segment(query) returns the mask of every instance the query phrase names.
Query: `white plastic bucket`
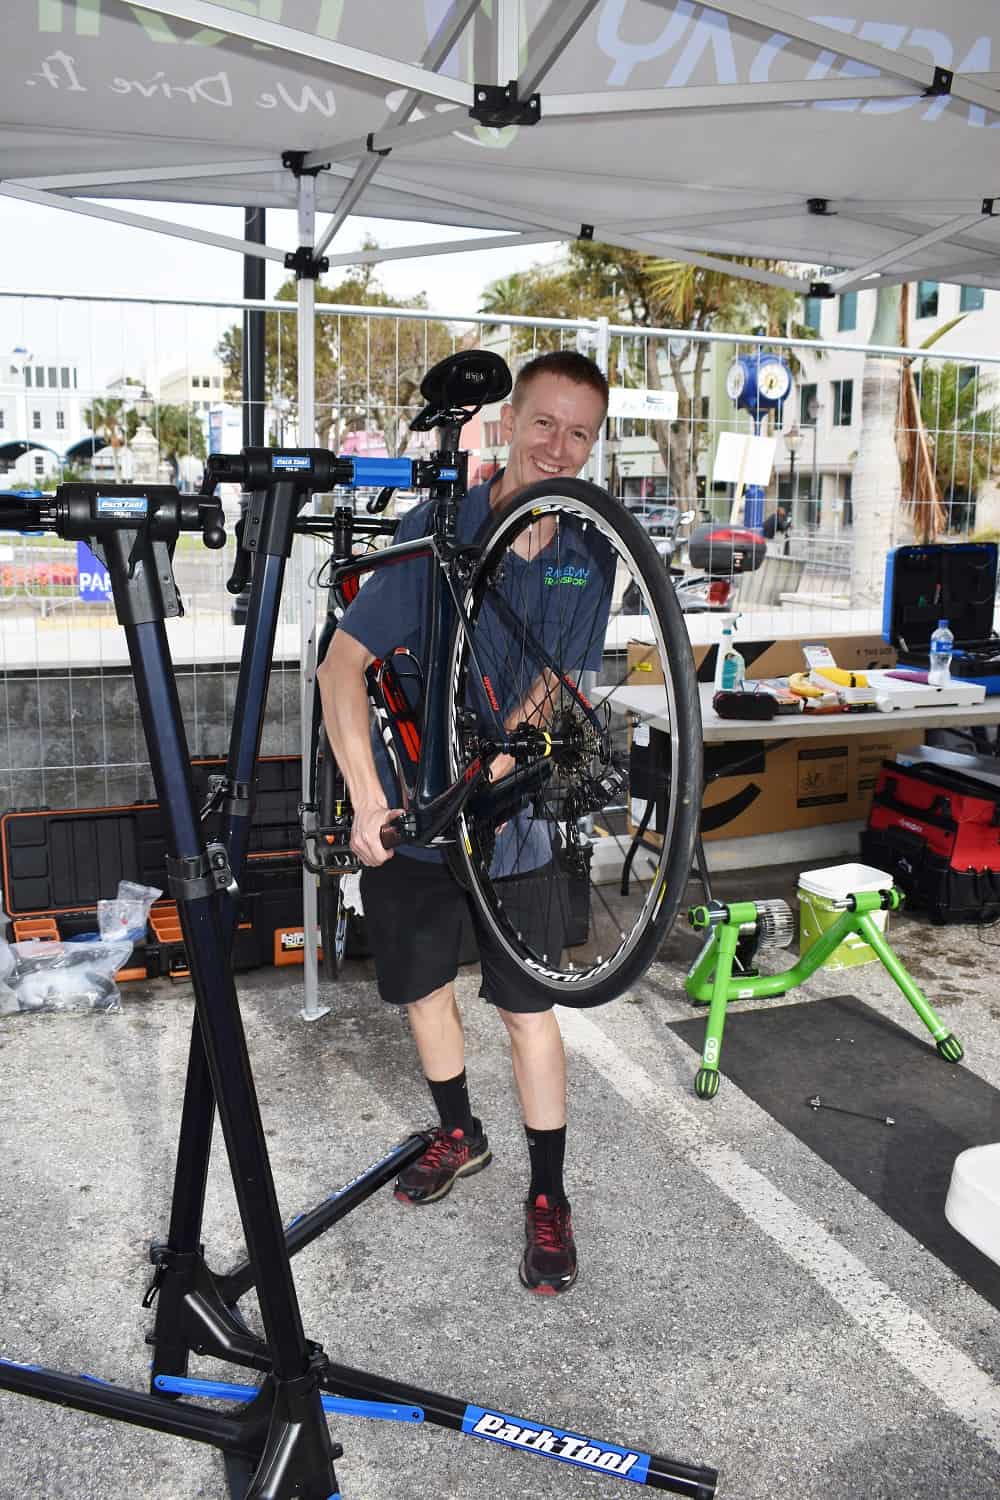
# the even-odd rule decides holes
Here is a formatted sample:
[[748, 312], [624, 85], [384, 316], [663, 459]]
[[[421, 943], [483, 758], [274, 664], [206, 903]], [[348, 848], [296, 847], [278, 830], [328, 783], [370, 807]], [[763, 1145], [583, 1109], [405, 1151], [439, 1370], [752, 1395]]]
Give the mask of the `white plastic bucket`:
[[[800, 956], [805, 954], [843, 913], [834, 905], [854, 893], [879, 891], [891, 887], [893, 882], [890, 874], [862, 864], [852, 863], [821, 869], [801, 872], [798, 881]], [[826, 959], [824, 967], [835, 970], [875, 961], [877, 955], [858, 933], [850, 933]], [[878, 911], [870, 915], [880, 931], [885, 932], [888, 912]]]

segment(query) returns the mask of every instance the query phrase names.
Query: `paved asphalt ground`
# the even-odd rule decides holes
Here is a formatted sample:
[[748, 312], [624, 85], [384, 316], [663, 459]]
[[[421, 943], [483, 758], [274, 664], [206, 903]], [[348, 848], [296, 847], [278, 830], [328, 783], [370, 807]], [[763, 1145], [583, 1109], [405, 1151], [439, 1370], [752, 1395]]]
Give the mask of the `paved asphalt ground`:
[[[680, 987], [693, 939], [680, 930], [631, 996], [596, 1011], [564, 1013], [571, 1074], [569, 1182], [581, 1255], [579, 1286], [563, 1299], [534, 1299], [517, 1284], [525, 1161], [501, 1026], [475, 997], [475, 975], [463, 976], [471, 1084], [494, 1147], [495, 1163], [433, 1208], [408, 1210], [381, 1193], [293, 1262], [306, 1328], [337, 1359], [469, 1400], [720, 1469], [723, 1500], [992, 1500], [1000, 1490], [1000, 1314], [728, 1081], [711, 1105], [692, 1096], [693, 1055], [668, 1025], [691, 1014]], [[130, 989], [118, 1016], [12, 1017], [0, 1020], [0, 1115], [5, 1160], [0, 1178], [0, 1354], [144, 1387], [148, 1239], [164, 1234], [192, 1007], [188, 989], [161, 983]], [[429, 1116], [404, 1023], [379, 1005], [365, 964], [355, 964], [322, 1023], [303, 1024], [294, 970], [243, 975], [239, 988], [284, 1217], [314, 1204]], [[213, 1450], [0, 1392], [0, 1500], [225, 1500], [222, 1462]], [[588, 1500], [626, 1494], [629, 1486], [437, 1429], [332, 1418], [332, 1432], [347, 1450], [337, 1469], [344, 1500], [424, 1500], [424, 1496]], [[967, 1067], [1000, 1088], [1000, 1002], [997, 997], [1000, 933], [935, 929], [904, 917], [893, 928], [900, 952], [967, 1046]], [[793, 999], [851, 991], [921, 1036], [921, 1026], [878, 965], [844, 974], [821, 974]], [[218, 1140], [204, 1231], [211, 1265], [222, 1269], [241, 1257], [240, 1228]], [[719, 881], [722, 896], [790, 894], [787, 874], [747, 882]], [[203, 1362], [199, 1373], [240, 1376]]]

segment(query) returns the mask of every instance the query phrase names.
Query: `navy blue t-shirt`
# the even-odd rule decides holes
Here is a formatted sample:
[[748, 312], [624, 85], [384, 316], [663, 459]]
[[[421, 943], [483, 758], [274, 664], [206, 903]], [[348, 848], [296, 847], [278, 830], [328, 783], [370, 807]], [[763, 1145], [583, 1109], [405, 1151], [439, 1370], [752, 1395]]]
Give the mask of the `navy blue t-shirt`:
[[[541, 644], [558, 668], [576, 683], [580, 671], [599, 669], [615, 574], [615, 552], [596, 528], [561, 514], [557, 533], [545, 550], [529, 562], [508, 549], [493, 587], [507, 603], [511, 614], [501, 615], [487, 590], [474, 627], [472, 643], [478, 665], [489, 682], [497, 704], [492, 707], [478, 681], [469, 703], [493, 727], [517, 709], [546, 665], [535, 648]], [[372, 572], [339, 625], [376, 657], [385, 658], [401, 646], [414, 653], [426, 673], [431, 558], [420, 558]], [[497, 838], [491, 872], [494, 878], [539, 868], [552, 857], [551, 823], [527, 809], [511, 818]], [[468, 545], [482, 539], [493, 517], [489, 505], [490, 484], [484, 483], [471, 489], [459, 505], [457, 531], [459, 544]], [[403, 806], [392, 762], [377, 731], [373, 731], [371, 748], [388, 806]], [[434, 501], [418, 504], [400, 520], [393, 542], [410, 541], [430, 533]], [[397, 851], [411, 857], [441, 859], [439, 851], [410, 845]]]

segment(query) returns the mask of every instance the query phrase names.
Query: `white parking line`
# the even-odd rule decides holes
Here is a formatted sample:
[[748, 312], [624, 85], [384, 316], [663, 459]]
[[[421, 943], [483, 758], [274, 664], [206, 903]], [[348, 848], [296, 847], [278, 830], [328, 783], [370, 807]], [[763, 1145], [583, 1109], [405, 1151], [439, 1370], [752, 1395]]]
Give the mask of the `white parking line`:
[[646, 1116], [664, 1128], [674, 1149], [682, 1150], [691, 1166], [704, 1175], [774, 1242], [783, 1254], [807, 1272], [850, 1318], [947, 1409], [992, 1447], [1000, 1452], [1000, 1387], [965, 1353], [940, 1336], [930, 1324], [815, 1221], [731, 1148], [719, 1143], [697, 1118], [697, 1109], [653, 1078], [579, 1010], [559, 1009], [559, 1020], [567, 1045], [581, 1053], [627, 1103], [638, 1106]]

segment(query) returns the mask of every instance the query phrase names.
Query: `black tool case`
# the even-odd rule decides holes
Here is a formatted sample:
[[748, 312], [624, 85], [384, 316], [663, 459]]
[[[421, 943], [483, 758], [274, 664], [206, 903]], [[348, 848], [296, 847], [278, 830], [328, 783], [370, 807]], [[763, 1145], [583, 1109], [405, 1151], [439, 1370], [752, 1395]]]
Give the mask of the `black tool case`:
[[[34, 937], [67, 939], [96, 930], [96, 902], [115, 897], [120, 879], [167, 890], [165, 833], [157, 802], [96, 809], [65, 809], [9, 812], [0, 817], [0, 867], [2, 871], [4, 912], [12, 921], [15, 941]], [[255, 806], [245, 867], [241, 878], [238, 923], [233, 952], [234, 968], [245, 969], [273, 963], [285, 930], [302, 926], [302, 873], [298, 808], [301, 797], [301, 760], [298, 756], [264, 757], [258, 764]], [[153, 905], [144, 943], [138, 944], [118, 978], [184, 977], [188, 971], [175, 902], [167, 897]], [[210, 778], [226, 771], [222, 759], [192, 762], [192, 776], [198, 801], [207, 801]], [[221, 814], [214, 814], [205, 822], [206, 838], [218, 838]]]
[[883, 616], [883, 638], [897, 647], [899, 667], [928, 668], [930, 637], [941, 619], [947, 619], [956, 642], [950, 671], [955, 679], [984, 684], [988, 696], [1000, 694], [1000, 642], [993, 629], [997, 582], [998, 546], [993, 542], [969, 542], [965, 543], [916, 545], [896, 548], [887, 555]]

